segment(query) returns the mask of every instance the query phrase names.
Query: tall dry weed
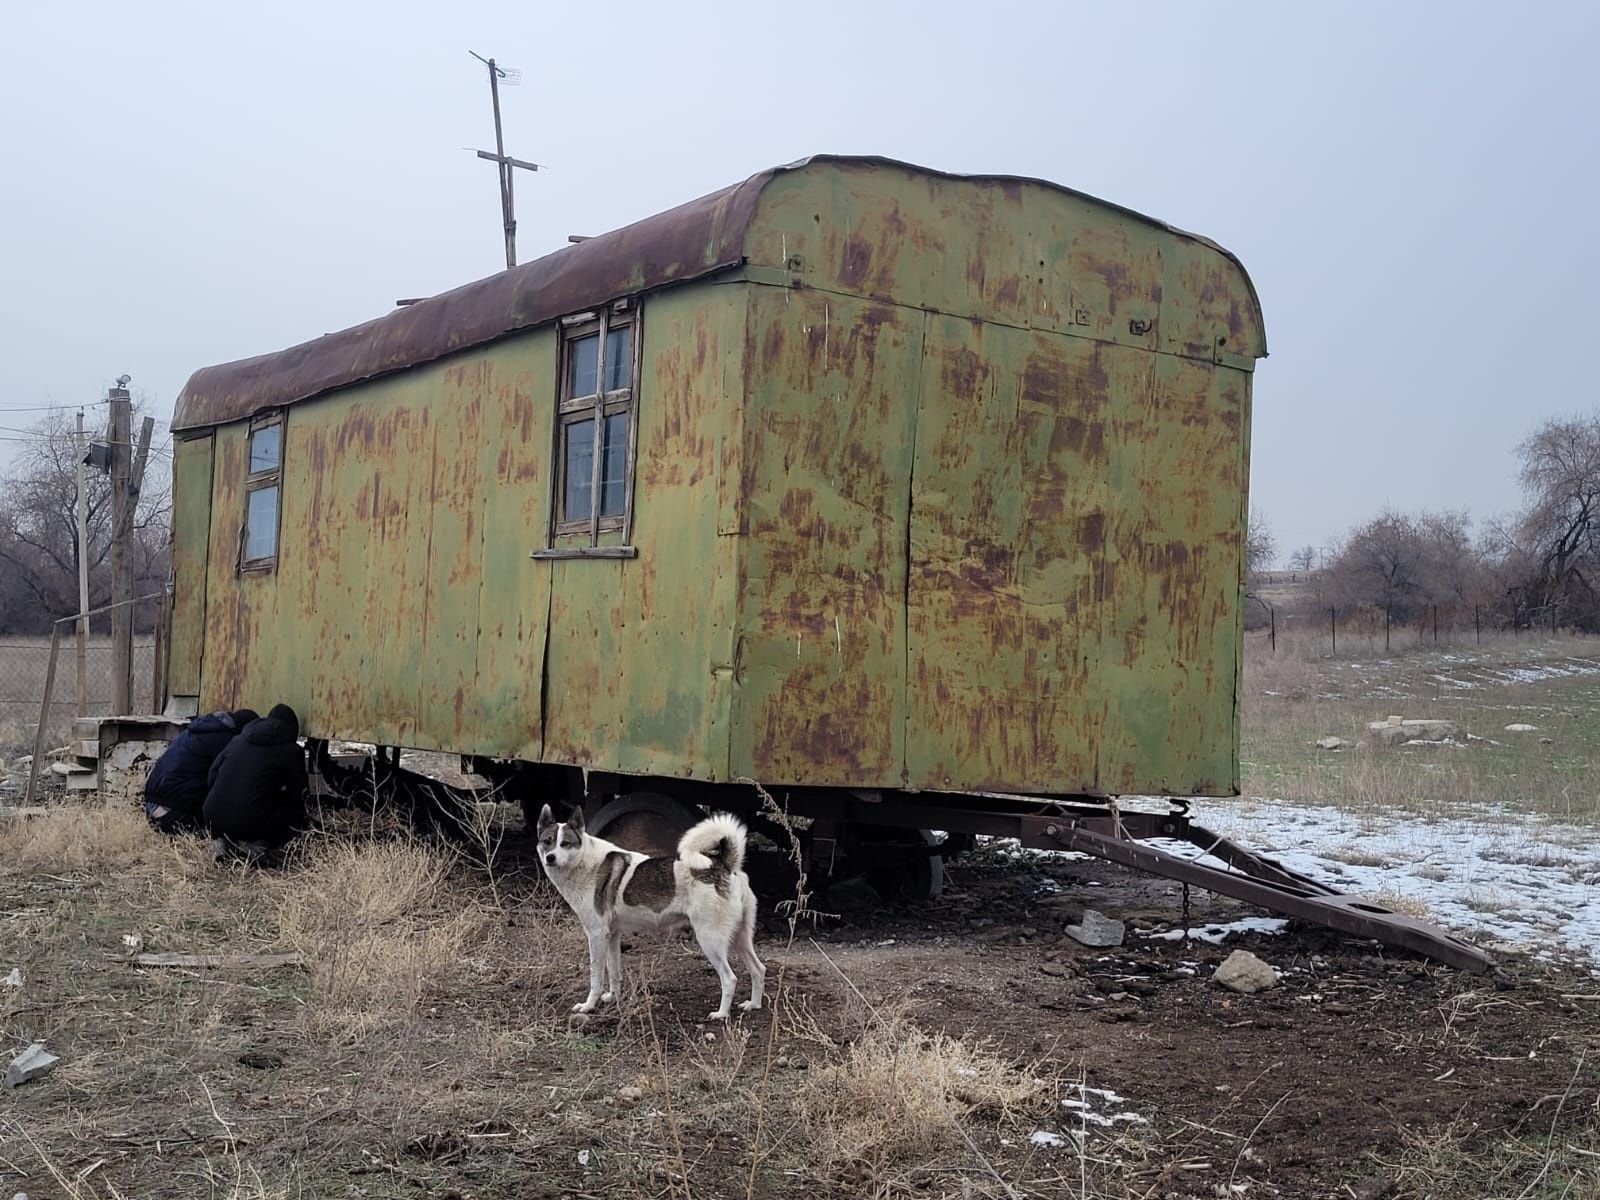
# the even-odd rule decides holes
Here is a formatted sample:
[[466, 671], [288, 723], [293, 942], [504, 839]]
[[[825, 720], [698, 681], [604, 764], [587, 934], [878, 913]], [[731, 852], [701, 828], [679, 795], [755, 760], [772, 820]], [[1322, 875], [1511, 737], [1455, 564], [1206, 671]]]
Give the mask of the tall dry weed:
[[882, 1013], [836, 1062], [811, 1070], [795, 1099], [796, 1111], [814, 1149], [831, 1177], [875, 1196], [897, 1195], [911, 1170], [937, 1156], [954, 1157], [961, 1139], [957, 1122], [975, 1115], [1007, 1117], [1036, 1103], [1050, 1091], [1047, 1083], [997, 1057], [981, 1044], [922, 1030], [903, 1015]]
[[310, 1025], [323, 1032], [356, 1035], [410, 1016], [428, 987], [456, 967], [468, 943], [481, 932], [485, 920], [478, 910], [462, 909], [460, 897], [447, 894], [446, 883], [451, 861], [434, 848], [410, 842], [370, 843], [328, 841], [311, 846], [297, 866], [277, 881], [277, 912], [281, 940], [305, 956], [315, 997], [306, 1014]]
[[96, 798], [79, 803], [68, 802], [50, 806], [44, 812], [26, 816], [0, 809], [0, 863], [18, 868], [69, 870], [109, 867], [123, 868], [143, 862], [152, 862], [171, 857], [171, 841], [154, 832], [140, 808], [121, 801], [107, 801]]

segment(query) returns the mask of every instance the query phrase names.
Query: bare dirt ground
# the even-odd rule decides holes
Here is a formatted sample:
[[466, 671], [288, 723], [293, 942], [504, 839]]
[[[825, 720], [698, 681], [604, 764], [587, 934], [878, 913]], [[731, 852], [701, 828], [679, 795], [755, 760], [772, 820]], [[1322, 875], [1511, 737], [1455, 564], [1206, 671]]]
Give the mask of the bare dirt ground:
[[[723, 1029], [705, 1022], [716, 980], [690, 943], [640, 943], [624, 961], [636, 989], [620, 1009], [574, 1022], [566, 1012], [583, 987], [582, 939], [534, 867], [525, 833], [505, 830], [492, 872], [351, 829], [278, 872], [212, 865], [196, 843], [165, 844], [115, 808], [63, 841], [43, 817], [0, 840], [0, 974], [17, 965], [26, 982], [0, 991], [6, 1048], [43, 1040], [63, 1061], [55, 1071], [4, 1096], [0, 1119], [0, 1188], [41, 1196], [703, 1197], [852, 1195], [1164, 1197], [1587, 1196], [1600, 1194], [1600, 985], [1546, 966], [1508, 960], [1500, 977], [1462, 975], [1312, 929], [1242, 937], [1222, 946], [1138, 937], [1181, 924], [1181, 890], [1090, 861], [984, 853], [953, 867], [940, 901], [798, 931], [769, 915], [761, 944], [778, 1002]], [[1251, 947], [1285, 973], [1281, 987], [1255, 996], [1233, 995], [1208, 977], [1234, 945]], [[304, 967], [140, 967], [136, 953], [301, 952]], [[1059, 932], [1088, 905], [1128, 920], [1136, 932], [1119, 950], [1089, 951]], [[1247, 910], [1195, 893], [1193, 922], [1228, 919]], [[771, 851], [756, 873], [783, 877]]]

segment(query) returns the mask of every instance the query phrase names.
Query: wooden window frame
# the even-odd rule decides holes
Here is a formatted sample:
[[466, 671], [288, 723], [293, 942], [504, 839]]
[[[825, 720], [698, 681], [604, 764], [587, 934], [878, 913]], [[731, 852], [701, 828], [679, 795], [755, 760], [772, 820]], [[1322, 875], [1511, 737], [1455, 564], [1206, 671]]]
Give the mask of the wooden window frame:
[[[638, 429], [638, 397], [642, 339], [642, 315], [637, 304], [624, 299], [596, 310], [566, 316], [558, 325], [558, 362], [553, 429], [550, 510], [545, 547], [532, 553], [534, 558], [631, 558], [637, 554], [631, 545]], [[594, 448], [591, 463], [589, 515], [568, 520], [564, 513], [567, 468], [566, 439], [568, 427], [586, 420], [594, 422]], [[623, 470], [623, 508], [620, 514], [600, 515], [605, 419], [620, 414], [627, 415], [626, 449]], [[568, 395], [573, 347], [579, 340], [596, 335], [596, 393], [575, 398]], [[605, 390], [606, 344], [609, 331], [625, 327], [630, 330], [627, 386]], [[600, 544], [601, 535], [620, 534], [620, 544]]]
[[[270, 573], [275, 571], [278, 562], [281, 540], [283, 499], [282, 468], [286, 444], [286, 415], [282, 409], [260, 414], [251, 419], [246, 433], [245, 454], [244, 512], [240, 528], [237, 573]], [[250, 502], [254, 493], [270, 487], [277, 489], [277, 499], [274, 508], [272, 554], [251, 559], [245, 557], [248, 543]], [[253, 472], [249, 470], [253, 439], [259, 431], [272, 427], [278, 428], [277, 465], [271, 469]]]

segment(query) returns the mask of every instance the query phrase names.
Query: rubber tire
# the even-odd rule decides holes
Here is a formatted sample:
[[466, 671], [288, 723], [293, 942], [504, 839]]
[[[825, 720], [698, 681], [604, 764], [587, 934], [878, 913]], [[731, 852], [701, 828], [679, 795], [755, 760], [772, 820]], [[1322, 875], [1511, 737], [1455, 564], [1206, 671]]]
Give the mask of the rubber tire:
[[[875, 870], [870, 863], [870, 850], [863, 853], [862, 874], [885, 899], [899, 898], [919, 902], [935, 899], [942, 893], [944, 882], [944, 861], [939, 855], [925, 855], [910, 863]], [[924, 829], [915, 830], [886, 827], [870, 827], [863, 831], [862, 843], [869, 845], [873, 842], [895, 845], [935, 846], [941, 842], [932, 831]]]
[[662, 794], [642, 791], [623, 794], [605, 803], [587, 819], [588, 832], [623, 847], [655, 857], [675, 856], [681, 835], [703, 818], [703, 814], [692, 806]]

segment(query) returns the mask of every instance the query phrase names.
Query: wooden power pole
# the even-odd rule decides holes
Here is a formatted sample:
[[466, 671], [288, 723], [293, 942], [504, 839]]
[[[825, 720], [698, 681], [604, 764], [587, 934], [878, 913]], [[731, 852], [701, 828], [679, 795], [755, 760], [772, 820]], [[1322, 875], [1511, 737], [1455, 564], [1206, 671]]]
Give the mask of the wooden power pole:
[[110, 457], [111, 544], [110, 549], [112, 579], [110, 620], [112, 633], [113, 667], [113, 715], [127, 715], [131, 708], [132, 606], [125, 602], [131, 599], [131, 582], [129, 578], [125, 540], [122, 535], [126, 517], [131, 466], [131, 397], [124, 386], [110, 388], [108, 434]]
[[498, 94], [501, 81], [513, 86], [520, 82], [520, 71], [512, 71], [498, 66], [493, 58], [487, 59], [469, 50], [471, 55], [486, 66], [490, 83], [495, 131], [495, 149], [493, 153], [481, 150], [476, 152], [479, 158], [497, 163], [499, 178], [506, 260], [507, 269], [516, 265], [516, 221], [515, 216], [513, 171], [520, 168], [535, 172], [540, 169], [537, 164], [505, 155], [501, 115]]
[[111, 497], [112, 629], [113, 665], [113, 715], [126, 715], [132, 711], [132, 655], [134, 618], [128, 551], [154, 423], [150, 416], [143, 420], [136, 452], [133, 443], [131, 425], [131, 400], [124, 375], [109, 392], [109, 433]]
[[[79, 409], [76, 422], [76, 495], [75, 506], [79, 613], [86, 613], [89, 609], [88, 584], [89, 552], [87, 530], [87, 505], [86, 447], [84, 436], [84, 411]], [[87, 669], [86, 648], [88, 633], [88, 620], [85, 616], [76, 623], [77, 717], [87, 716]]]

